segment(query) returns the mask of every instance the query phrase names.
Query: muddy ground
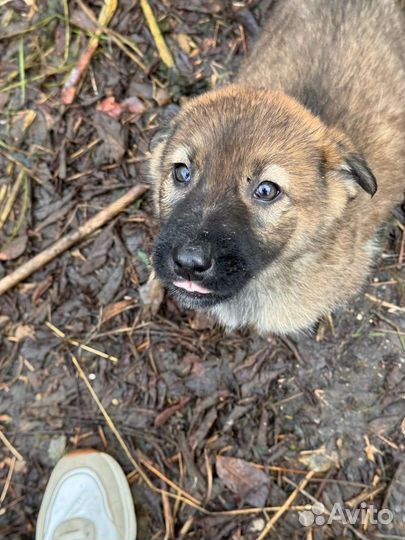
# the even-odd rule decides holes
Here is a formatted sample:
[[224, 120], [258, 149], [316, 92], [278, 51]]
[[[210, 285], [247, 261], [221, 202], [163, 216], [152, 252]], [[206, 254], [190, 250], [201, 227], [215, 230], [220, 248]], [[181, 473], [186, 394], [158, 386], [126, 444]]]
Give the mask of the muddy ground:
[[[173, 301], [148, 287], [151, 247], [157, 230], [148, 193], [100, 229], [0, 297], [0, 538], [32, 539], [39, 503], [52, 467], [65, 450], [92, 447], [109, 452], [121, 463], [130, 481], [138, 515], [139, 539], [257, 539], [271, 518], [275, 522], [265, 538], [280, 539], [405, 538], [405, 301], [404, 218], [399, 208], [382, 234], [382, 252], [363, 292], [351, 304], [321, 324], [316, 335], [296, 339], [264, 338], [248, 332], [225, 334], [204, 316], [180, 310]], [[82, 2], [0, 1], [0, 279], [88, 219], [145, 178], [149, 139], [168, 107], [229, 79], [266, 18], [271, 1], [229, 2], [225, 0], [151, 1], [151, 6], [177, 66], [170, 71], [161, 60], [138, 3], [122, 0], [108, 25], [72, 105], [62, 105], [61, 88], [96, 27]], [[347, 509], [368, 509], [368, 515], [353, 525], [326, 522], [335, 502]], [[324, 504], [323, 525], [309, 524], [297, 513], [317, 501]], [[122, 440], [118, 440], [77, 370], [76, 358]], [[373, 524], [372, 508], [392, 511], [391, 523]], [[102, 2], [86, 3], [97, 18]], [[284, 512], [278, 517], [275, 508], [284, 505]], [[303, 478], [307, 487], [296, 490]]]

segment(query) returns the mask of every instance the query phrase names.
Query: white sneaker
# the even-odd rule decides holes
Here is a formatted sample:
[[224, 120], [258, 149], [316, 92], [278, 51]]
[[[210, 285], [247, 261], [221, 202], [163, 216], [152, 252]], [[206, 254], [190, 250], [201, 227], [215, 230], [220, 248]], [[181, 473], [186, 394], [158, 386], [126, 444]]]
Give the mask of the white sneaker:
[[132, 496], [125, 476], [119, 464], [109, 455], [93, 450], [78, 450], [63, 457], [57, 464], [52, 473], [46, 488], [38, 516], [36, 535], [36, 540], [136, 540], [136, 521]]

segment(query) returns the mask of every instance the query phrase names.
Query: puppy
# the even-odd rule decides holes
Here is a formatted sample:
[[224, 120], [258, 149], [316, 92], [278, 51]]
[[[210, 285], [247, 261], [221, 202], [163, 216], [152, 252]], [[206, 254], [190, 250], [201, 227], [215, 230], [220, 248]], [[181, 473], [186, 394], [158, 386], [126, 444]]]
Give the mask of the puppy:
[[156, 273], [172, 295], [186, 308], [206, 309], [229, 329], [250, 326], [262, 333], [288, 334], [309, 328], [320, 318], [358, 293], [367, 276], [377, 249], [376, 234], [394, 206], [402, 200], [404, 191], [405, 112], [404, 65], [404, 17], [395, 0], [283, 0], [275, 3], [269, 22], [234, 83], [192, 99], [155, 137], [152, 143], [151, 175], [153, 180], [155, 204], [161, 227], [153, 255]]

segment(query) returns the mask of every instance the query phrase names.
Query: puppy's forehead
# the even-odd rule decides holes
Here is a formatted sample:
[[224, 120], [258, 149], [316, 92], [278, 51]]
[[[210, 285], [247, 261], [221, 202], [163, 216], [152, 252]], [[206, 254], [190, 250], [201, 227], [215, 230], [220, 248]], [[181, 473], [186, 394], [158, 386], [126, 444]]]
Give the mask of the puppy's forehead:
[[249, 93], [229, 91], [219, 91], [193, 99], [179, 114], [170, 147], [170, 154], [185, 158], [177, 161], [186, 163], [193, 158], [200, 160], [209, 159], [212, 166], [237, 167], [251, 167], [258, 163], [277, 163], [287, 168], [310, 158], [312, 152], [317, 150], [322, 133], [316, 120], [308, 116], [307, 111], [284, 97], [281, 99], [277, 93], [265, 91], [253, 91], [249, 88]]

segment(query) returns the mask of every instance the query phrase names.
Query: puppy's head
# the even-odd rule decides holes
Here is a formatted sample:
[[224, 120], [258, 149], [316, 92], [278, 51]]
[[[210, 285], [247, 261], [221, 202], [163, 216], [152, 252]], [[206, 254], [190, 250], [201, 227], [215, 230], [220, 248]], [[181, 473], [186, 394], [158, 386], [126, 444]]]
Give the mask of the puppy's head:
[[259, 280], [263, 270], [289, 258], [297, 259], [332, 238], [343, 215], [354, 199], [376, 192], [375, 179], [362, 158], [356, 154], [341, 134], [330, 129], [294, 100], [280, 93], [234, 85], [208, 93], [189, 102], [152, 141], [151, 173], [153, 180], [156, 209], [161, 223], [160, 233], [155, 243], [154, 263], [157, 274], [177, 300], [186, 307], [195, 308], [211, 307], [234, 296], [251, 280]]

